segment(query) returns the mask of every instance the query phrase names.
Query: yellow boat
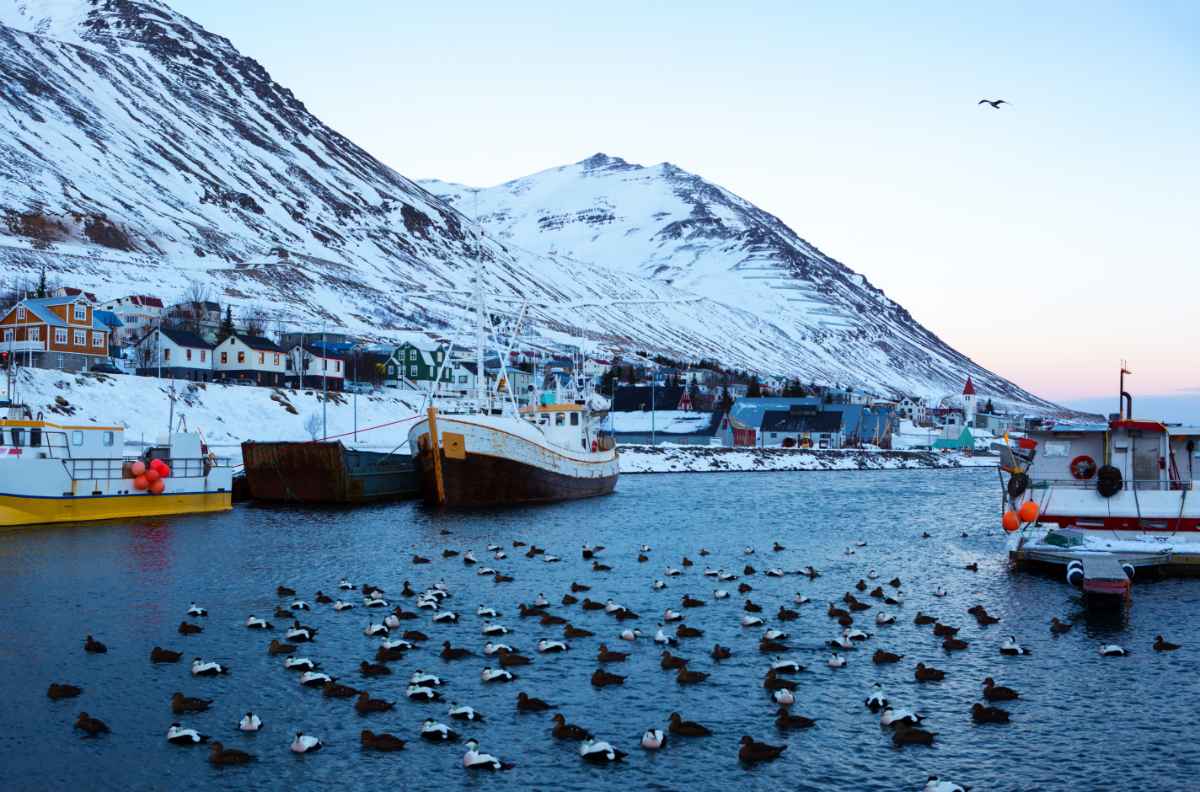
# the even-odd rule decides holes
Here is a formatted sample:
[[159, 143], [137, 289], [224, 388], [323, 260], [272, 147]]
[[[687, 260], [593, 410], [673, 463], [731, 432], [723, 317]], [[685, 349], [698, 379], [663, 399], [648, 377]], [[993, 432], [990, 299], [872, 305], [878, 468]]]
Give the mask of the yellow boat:
[[[149, 448], [140, 458], [124, 457], [124, 428], [119, 426], [57, 424], [32, 415], [26, 406], [12, 406], [0, 421], [0, 527], [221, 511], [232, 508], [232, 467], [206, 450], [198, 432], [172, 432], [161, 445]], [[134, 475], [140, 466], [153, 464], [158, 459], [170, 468], [169, 476], [159, 478], [161, 487]]]

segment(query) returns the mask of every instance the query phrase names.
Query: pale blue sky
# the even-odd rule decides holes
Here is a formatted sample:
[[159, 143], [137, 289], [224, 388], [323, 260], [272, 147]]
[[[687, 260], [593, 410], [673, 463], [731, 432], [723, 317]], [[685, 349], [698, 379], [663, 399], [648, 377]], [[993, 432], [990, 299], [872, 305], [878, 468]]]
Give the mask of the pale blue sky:
[[[666, 160], [703, 175], [778, 215], [804, 237], [864, 275], [950, 343], [981, 363], [1052, 399], [1107, 395], [1120, 357], [1130, 359], [1139, 391], [1169, 394], [1200, 387], [1200, 261], [1194, 237], [1200, 214], [1200, 3], [806, 4], [793, 2], [580, 4], [557, 2], [328, 2], [324, 0], [174, 0], [173, 5], [257, 59], [325, 121], [407, 176], [489, 185], [605, 151], [645, 165]], [[984, 96], [1012, 102], [998, 111], [975, 105]]]

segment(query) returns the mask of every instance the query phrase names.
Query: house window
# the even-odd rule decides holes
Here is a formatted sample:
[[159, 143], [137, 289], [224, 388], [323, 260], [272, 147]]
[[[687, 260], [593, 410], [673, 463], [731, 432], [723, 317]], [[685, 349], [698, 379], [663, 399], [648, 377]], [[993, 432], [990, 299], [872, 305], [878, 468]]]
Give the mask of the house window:
[[458, 380], [459, 384], [465, 384], [469, 381], [467, 375], [459, 375]]
[[200, 353], [200, 362], [206, 362], [206, 350], [201, 350]]
[[409, 367], [410, 377], [414, 378], [418, 376], [418, 367], [414, 365]]
[[322, 362], [322, 370], [325, 371], [328, 369], [328, 360], [323, 359]]
[[36, 341], [40, 340], [40, 328], [35, 326], [28, 329], [28, 336], [29, 340]]
[[22, 305], [17, 306], [17, 320], [22, 321], [26, 319], [26, 308]]
[[278, 366], [280, 361], [279, 355], [280, 354], [276, 353], [273, 356], [273, 365]]
[[[237, 356], [237, 361], [240, 365], [245, 363], [245, 351], [238, 351]], [[224, 352], [223, 355], [224, 358]]]
[[81, 322], [86, 321], [86, 306], [81, 303], [75, 303], [73, 315], [75, 321]]
[[192, 360], [192, 351], [190, 348], [185, 350], [185, 358], [188, 362]]
[[6, 329], [4, 332], [4, 339], [5, 343], [14, 341], [14, 331], [11, 329]]
[[408, 351], [409, 361], [417, 361], [417, 352], [414, 348]]
[[86, 331], [77, 329], [73, 331], [73, 342], [75, 346], [86, 346], [87, 341], [87, 337]]
[[93, 347], [98, 348], [102, 348], [104, 345], [104, 337], [102, 333], [98, 332], [93, 332], [92, 337], [92, 343]]
[[170, 361], [171, 355], [171, 348], [167, 348], [163, 350], [163, 357], [162, 355], [164, 361]]
[[258, 352], [258, 364], [262, 366], [265, 362], [265, 352]]
[[56, 327], [54, 339], [55, 343], [60, 344], [67, 344], [67, 332], [66, 328]]

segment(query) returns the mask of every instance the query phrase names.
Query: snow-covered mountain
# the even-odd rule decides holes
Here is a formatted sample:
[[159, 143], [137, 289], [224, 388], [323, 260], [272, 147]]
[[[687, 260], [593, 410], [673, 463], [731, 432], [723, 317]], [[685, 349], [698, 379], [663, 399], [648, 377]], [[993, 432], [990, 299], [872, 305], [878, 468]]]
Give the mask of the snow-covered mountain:
[[938, 395], [957, 391], [968, 372], [987, 395], [1047, 406], [949, 348], [857, 275], [802, 241], [781, 222], [734, 195], [669, 165], [643, 169], [604, 155], [478, 193], [487, 238], [477, 241], [460, 188], [434, 183], [442, 199], [384, 165], [308, 112], [296, 96], [228, 42], [154, 0], [0, 0], [0, 275], [8, 286], [46, 267], [52, 279], [109, 296], [145, 291], [175, 300], [195, 281], [209, 286], [221, 302], [268, 307], [285, 323], [308, 321], [383, 336], [397, 328], [436, 328], [452, 333], [462, 325], [472, 273], [480, 266], [498, 304], [517, 310], [523, 301], [541, 338], [707, 359], [758, 371], [870, 388]]

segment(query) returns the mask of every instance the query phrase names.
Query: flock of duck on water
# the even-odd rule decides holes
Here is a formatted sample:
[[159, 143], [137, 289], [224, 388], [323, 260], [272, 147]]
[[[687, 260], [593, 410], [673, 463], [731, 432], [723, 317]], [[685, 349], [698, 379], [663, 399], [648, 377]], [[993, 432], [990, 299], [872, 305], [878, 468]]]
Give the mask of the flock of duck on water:
[[[339, 613], [360, 607], [386, 616], [368, 622], [362, 635], [379, 639], [373, 658], [361, 661], [357, 670], [365, 680], [394, 674], [390, 665], [431, 639], [425, 632], [405, 625], [426, 617], [433, 624], [458, 624], [462, 614], [452, 609], [451, 592], [443, 581], [418, 592], [405, 580], [396, 605], [382, 587], [341, 581], [334, 597], [317, 590], [314, 603]], [[702, 574], [715, 582], [711, 603], [732, 598], [723, 584], [734, 584], [743, 601], [740, 625], [757, 638], [754, 650], [766, 657], [762, 686], [773, 710], [775, 727], [782, 733], [814, 727], [816, 720], [794, 712], [798, 675], [807, 669], [797, 661], [780, 657], [791, 650], [785, 624], [797, 620], [811, 598], [799, 593], [771, 614], [752, 599], [755, 549], [745, 547], [745, 565], [740, 575], [706, 566]], [[536, 619], [541, 628], [561, 628], [562, 639], [541, 638], [534, 647], [541, 656], [579, 650], [577, 642], [596, 637], [595, 632], [572, 623], [570, 613], [601, 612], [615, 620], [615, 638], [632, 651], [618, 651], [599, 639], [591, 685], [597, 688], [623, 684], [627, 677], [610, 670], [625, 662], [644, 636], [640, 628], [628, 624], [641, 616], [611, 599], [602, 602], [589, 596], [591, 586], [573, 581], [555, 613], [544, 594], [516, 607], [519, 620]], [[326, 698], [350, 699], [361, 716], [391, 711], [395, 704], [338, 681], [302, 650], [317, 639], [319, 630], [299, 620], [314, 608], [284, 584], [275, 589], [280, 601], [272, 617], [281, 623], [279, 629], [267, 618], [249, 614], [244, 623], [246, 630], [280, 632], [265, 648], [270, 656], [283, 656], [282, 668], [297, 675], [298, 685], [320, 689]], [[829, 642], [825, 664], [833, 670], [846, 667], [848, 654], [873, 637], [856, 623], [874, 609], [875, 627], [881, 630], [895, 624], [903, 597], [899, 578], [876, 584], [879, 575], [873, 569], [837, 602], [828, 602], [825, 614], [842, 628]], [[673, 652], [682, 642], [704, 638], [704, 631], [685, 622], [711, 601], [684, 594], [676, 608], [666, 607], [653, 634], [662, 670], [672, 672], [677, 685], [702, 685], [710, 674], [692, 669], [690, 660]], [[498, 621], [503, 613], [482, 603], [474, 610], [483, 636], [481, 682], [489, 685], [515, 682], [514, 668], [534, 662], [530, 656], [505, 641], [511, 629]], [[924, 716], [890, 701], [881, 684], [874, 684], [864, 702], [897, 746], [932, 745], [938, 734], [922, 727]], [[596, 764], [620, 762], [629, 754], [555, 711], [550, 731], [554, 739], [577, 742], [581, 760]], [[209, 762], [221, 766], [254, 762], [254, 754], [231, 747], [175, 720], [167, 729], [166, 741], [176, 745], [209, 744]], [[672, 739], [697, 739], [714, 733], [705, 726], [672, 711], [665, 724], [649, 724], [640, 740], [642, 750], [664, 750]], [[977, 724], [1008, 724], [1011, 713], [996, 704], [1018, 700], [1020, 693], [988, 677], [981, 681], [981, 700], [971, 704], [970, 717]], [[444, 703], [442, 676], [419, 669], [409, 677], [404, 696], [416, 703]], [[961, 629], [918, 610], [912, 622], [930, 629], [947, 655], [970, 648], [958, 634]], [[744, 735], [740, 740], [738, 759], [748, 765], [776, 760], [788, 747]], [[478, 740], [467, 739], [461, 765], [471, 771], [502, 771], [514, 764], [480, 750]], [[363, 751], [398, 751], [407, 747], [404, 737], [363, 728], [360, 738]], [[460, 732], [435, 718], [424, 719], [419, 738], [434, 743], [458, 743]], [[443, 559], [461, 557], [461, 562], [500, 585], [514, 579], [478, 562], [473, 551], [444, 550]], [[176, 718], [206, 711], [214, 701], [175, 692], [169, 703]], [[450, 701], [447, 718], [473, 728], [485, 722], [484, 714], [468, 704]], [[230, 668], [223, 662], [196, 656], [189, 665], [192, 678], [228, 675]], [[177, 630], [181, 636], [200, 634], [208, 611], [192, 602]], [[443, 641], [438, 655], [447, 665], [478, 657], [476, 649]], [[523, 691], [515, 696], [516, 713], [545, 713], [559, 708]], [[81, 711], [74, 726], [90, 738], [110, 732], [101, 719]], [[324, 747], [319, 736], [296, 732], [289, 750], [302, 755]], [[583, 545], [582, 558], [594, 573], [612, 571], [600, 556], [605, 547]], [[948, 672], [918, 661], [913, 671], [917, 683], [937, 683]], [[149, 654], [151, 664], [178, 663], [185, 653], [155, 645]], [[524, 556], [551, 564], [562, 559], [536, 546], [513, 540]], [[47, 694], [53, 700], [76, 698], [84, 692], [80, 685], [52, 683]], [[248, 710], [236, 726], [241, 733], [252, 734], [265, 727], [260, 716]], [[1000, 656], [1023, 656], [1031, 653], [1011, 635], [998, 645]], [[762, 574], [776, 579], [792, 573], [814, 579], [822, 574], [810, 565], [791, 573], [771, 565]], [[874, 665], [899, 664], [905, 657], [880, 647], [869, 658]], [[980, 604], [966, 610], [983, 628], [999, 621]], [[926, 792], [951, 792], [965, 788], [931, 775]], [[716, 665], [733, 656], [735, 649], [716, 643], [708, 653]], [[685, 556], [679, 567], [667, 566], [663, 576], [671, 580], [696, 564]], [[84, 651], [104, 655], [108, 647], [88, 634]], [[1104, 644], [1098, 651], [1107, 658], [1129, 653], [1120, 645]], [[1056, 636], [1070, 631], [1073, 624], [1053, 618], [1049, 630]], [[1179, 647], [1158, 635], [1152, 649], [1169, 652]], [[498, 561], [508, 557], [501, 545], [489, 544], [486, 551]], [[637, 562], [649, 562], [650, 546], [639, 547]], [[650, 588], [662, 592], [669, 584], [656, 578]], [[413, 565], [430, 564], [430, 559], [413, 555]], [[786, 549], [776, 541], [771, 549], [776, 554]], [[947, 594], [938, 586], [933, 597]]]

